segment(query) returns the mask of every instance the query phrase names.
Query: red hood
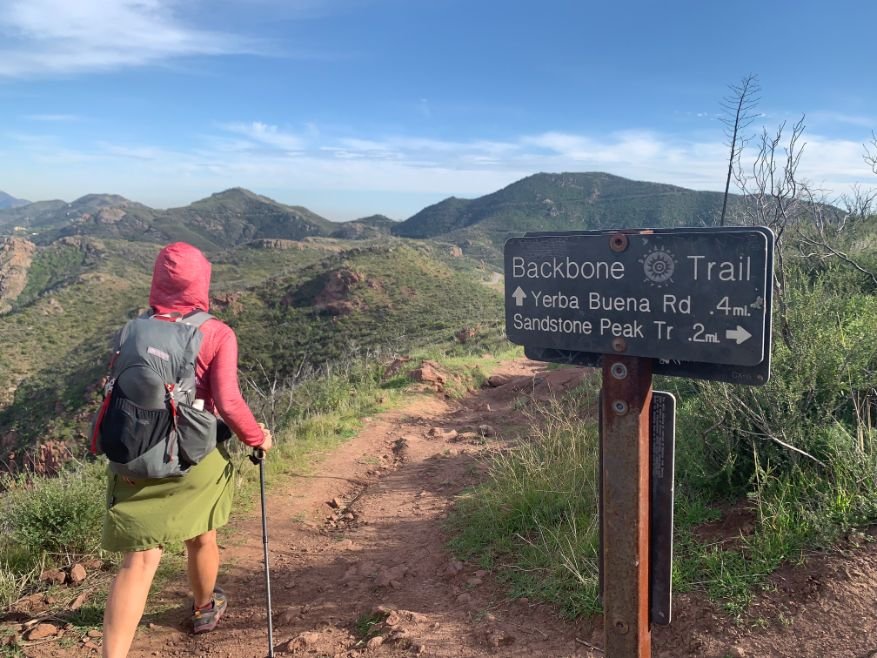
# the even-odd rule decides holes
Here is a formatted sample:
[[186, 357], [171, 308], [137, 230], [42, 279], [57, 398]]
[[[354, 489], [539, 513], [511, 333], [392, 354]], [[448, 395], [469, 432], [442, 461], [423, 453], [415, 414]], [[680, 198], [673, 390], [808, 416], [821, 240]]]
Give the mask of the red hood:
[[205, 311], [209, 310], [209, 290], [211, 271], [211, 265], [201, 251], [187, 243], [177, 242], [167, 246], [160, 251], [156, 259], [153, 273], [152, 284], [149, 300], [150, 306], [158, 313], [179, 312], [185, 314], [197, 308]]

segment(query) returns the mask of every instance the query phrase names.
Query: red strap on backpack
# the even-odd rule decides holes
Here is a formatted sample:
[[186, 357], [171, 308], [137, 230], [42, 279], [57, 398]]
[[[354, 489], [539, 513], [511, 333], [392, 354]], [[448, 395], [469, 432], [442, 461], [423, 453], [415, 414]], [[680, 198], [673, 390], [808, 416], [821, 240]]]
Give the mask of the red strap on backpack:
[[[98, 412], [91, 438], [90, 451], [93, 455], [98, 455], [97, 448], [98, 436], [102, 422], [108, 408], [112, 394], [112, 380], [109, 386], [105, 388], [105, 397]], [[108, 371], [107, 378], [111, 377], [114, 364], [119, 354], [119, 350], [115, 350], [112, 355], [108, 367]]]
[[97, 449], [98, 435], [100, 431], [100, 427], [104, 418], [110, 402], [112, 394], [112, 390], [110, 390], [104, 399], [99, 410], [92, 435], [91, 441], [90, 452], [95, 455], [98, 454]]
[[[178, 431], [177, 416], [177, 405], [174, 399], [173, 392], [176, 384], [165, 384], [166, 389], [168, 396], [168, 403], [170, 407], [175, 436]], [[168, 443], [168, 457], [171, 461], [174, 457], [174, 442], [170, 441]]]

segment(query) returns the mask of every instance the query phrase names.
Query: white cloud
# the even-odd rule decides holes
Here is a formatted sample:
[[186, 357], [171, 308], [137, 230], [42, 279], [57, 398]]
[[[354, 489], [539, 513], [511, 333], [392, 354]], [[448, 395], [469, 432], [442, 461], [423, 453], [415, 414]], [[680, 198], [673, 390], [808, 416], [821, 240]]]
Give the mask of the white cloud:
[[174, 57], [254, 52], [257, 44], [234, 35], [201, 30], [184, 25], [175, 13], [173, 0], [10, 0], [0, 5], [0, 77], [12, 78], [113, 70], [126, 67], [154, 64]]
[[835, 139], [815, 135], [808, 138], [805, 133], [805, 144], [799, 171], [811, 184], [836, 194], [846, 191], [854, 183], [863, 182], [867, 185], [876, 182], [863, 161], [864, 148], [862, 143], [849, 140]]
[[278, 149], [284, 151], [299, 151], [303, 145], [303, 139], [297, 135], [282, 130], [276, 126], [255, 121], [248, 123], [237, 123], [225, 124], [221, 126], [225, 130], [242, 136], [261, 145]]

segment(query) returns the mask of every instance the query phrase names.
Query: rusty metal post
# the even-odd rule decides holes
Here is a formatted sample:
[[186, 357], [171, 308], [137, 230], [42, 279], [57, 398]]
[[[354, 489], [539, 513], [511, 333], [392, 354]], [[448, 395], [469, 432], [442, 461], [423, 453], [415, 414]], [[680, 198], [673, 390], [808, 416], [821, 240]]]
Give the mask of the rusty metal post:
[[603, 598], [605, 629], [605, 649], [607, 658], [651, 658], [651, 644], [649, 612], [649, 430], [652, 388], [652, 360], [605, 354], [603, 364], [601, 441], [603, 458], [602, 473], [603, 516]]

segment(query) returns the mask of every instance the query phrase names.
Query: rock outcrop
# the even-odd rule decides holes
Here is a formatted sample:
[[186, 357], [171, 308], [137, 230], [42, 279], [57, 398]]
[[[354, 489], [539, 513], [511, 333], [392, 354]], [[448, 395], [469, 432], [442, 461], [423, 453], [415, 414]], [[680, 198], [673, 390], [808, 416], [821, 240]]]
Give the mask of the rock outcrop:
[[304, 245], [301, 241], [297, 241], [286, 239], [257, 239], [248, 243], [248, 246], [258, 249], [264, 249], [287, 250], [293, 249], [300, 250], [304, 250]]
[[314, 299], [314, 308], [332, 315], [347, 315], [363, 306], [356, 301], [349, 298], [354, 286], [363, 282], [366, 277], [362, 274], [346, 268], [342, 268], [329, 273], [324, 287]]
[[25, 288], [27, 281], [27, 274], [37, 249], [34, 244], [24, 239], [11, 237], [13, 238], [0, 238], [0, 314], [7, 312], [11, 309], [12, 304]]

